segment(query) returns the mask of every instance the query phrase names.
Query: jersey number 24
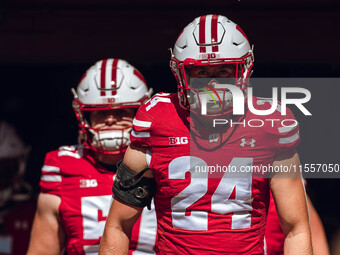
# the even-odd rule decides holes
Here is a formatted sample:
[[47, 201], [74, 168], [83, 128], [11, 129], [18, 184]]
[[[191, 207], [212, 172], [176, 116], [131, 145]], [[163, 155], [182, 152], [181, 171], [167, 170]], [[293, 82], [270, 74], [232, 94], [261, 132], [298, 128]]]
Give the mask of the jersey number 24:
[[[192, 210], [190, 215], [186, 215], [187, 208], [202, 198], [208, 192], [208, 183], [209, 171], [196, 171], [195, 166], [199, 166], [207, 169], [207, 165], [205, 161], [197, 157], [189, 156], [183, 156], [173, 160], [169, 165], [169, 179], [185, 179], [185, 173], [190, 171], [191, 177], [191, 182], [185, 189], [171, 199], [172, 219], [174, 229], [175, 228], [198, 231], [203, 231], [208, 229], [208, 211]], [[233, 213], [232, 218], [232, 229], [243, 229], [251, 227], [251, 217], [250, 212], [252, 209], [251, 186], [252, 182], [252, 173], [248, 172], [240, 173], [238, 170], [237, 173], [229, 172], [224, 173], [219, 184], [211, 198], [211, 211], [219, 214]], [[239, 170], [241, 166], [251, 166], [253, 162], [253, 158], [234, 158], [231, 162], [229, 168], [233, 168]], [[234, 189], [235, 187], [235, 199], [229, 199]]]

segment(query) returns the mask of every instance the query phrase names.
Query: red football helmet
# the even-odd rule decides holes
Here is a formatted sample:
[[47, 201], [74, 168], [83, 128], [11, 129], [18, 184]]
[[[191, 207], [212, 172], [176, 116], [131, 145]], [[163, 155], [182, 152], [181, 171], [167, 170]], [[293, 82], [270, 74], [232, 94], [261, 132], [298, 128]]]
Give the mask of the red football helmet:
[[121, 129], [113, 128], [104, 130], [91, 127], [88, 116], [90, 111], [101, 111], [114, 109], [133, 108], [137, 108], [149, 99], [152, 93], [152, 89], [148, 89], [147, 85], [144, 78], [137, 69], [124, 60], [120, 59], [105, 59], [97, 62], [87, 70], [77, 87], [77, 91], [71, 89], [74, 95], [73, 108], [77, 118], [80, 131], [80, 139], [82, 143], [94, 151], [104, 154], [117, 154], [124, 153], [130, 142], [129, 138], [132, 125]]
[[[202, 105], [206, 104], [207, 110], [205, 115], [212, 116], [231, 113], [232, 109], [232, 93], [224, 84], [240, 86], [238, 87], [243, 91], [247, 90], [250, 75], [254, 60], [253, 51], [245, 34], [238, 25], [221, 15], [205, 15], [195, 19], [193, 22], [186, 26], [179, 36], [172, 51], [170, 66], [178, 82], [178, 93], [181, 105], [185, 108], [196, 114], [201, 114]], [[199, 80], [189, 76], [193, 67], [216, 67], [221, 68], [221, 64], [233, 70], [233, 78], [221, 79], [217, 76], [212, 76], [207, 79]]]

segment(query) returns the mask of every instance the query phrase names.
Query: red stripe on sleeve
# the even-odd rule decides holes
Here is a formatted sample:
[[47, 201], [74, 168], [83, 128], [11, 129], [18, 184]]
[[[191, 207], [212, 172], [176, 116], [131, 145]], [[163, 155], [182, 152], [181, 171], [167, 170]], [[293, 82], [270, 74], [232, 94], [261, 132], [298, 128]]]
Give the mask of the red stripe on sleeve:
[[[200, 17], [199, 28], [199, 44], [202, 45], [200, 44], [205, 44], [205, 29], [206, 19], [206, 15]], [[206, 47], [204, 46], [200, 46], [200, 52], [203, 53], [207, 52], [206, 51]]]
[[105, 96], [105, 90], [102, 89], [104, 89], [107, 87], [105, 86], [106, 80], [106, 67], [107, 59], [106, 59], [102, 61], [101, 70], [101, 76], [100, 87], [102, 90], [101, 89], [100, 94], [101, 96]]
[[[218, 42], [218, 15], [214, 15], [212, 16], [211, 27], [211, 42], [214, 43]], [[219, 47], [217, 44], [216, 46], [212, 46], [212, 52], [218, 52], [219, 48]]]
[[111, 78], [113, 82], [112, 87], [112, 89], [115, 89], [111, 91], [113, 96], [116, 95], [117, 91], [116, 92], [117, 84], [117, 71], [118, 59], [114, 59], [112, 65], [112, 74]]

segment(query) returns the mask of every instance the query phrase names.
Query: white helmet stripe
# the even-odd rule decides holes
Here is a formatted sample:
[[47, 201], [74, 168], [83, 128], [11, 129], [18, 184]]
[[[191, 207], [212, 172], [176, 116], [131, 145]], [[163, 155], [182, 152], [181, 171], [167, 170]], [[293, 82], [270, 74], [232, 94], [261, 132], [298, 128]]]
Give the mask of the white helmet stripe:
[[110, 72], [110, 66], [112, 66], [113, 59], [108, 59], [106, 60], [105, 71], [105, 82], [104, 80], [105, 86], [105, 96], [110, 96], [110, 94], [108, 94], [112, 91], [110, 91], [111, 87], [111, 82], [108, 82], [112, 80], [112, 72]]
[[[212, 15], [208, 15], [206, 16], [205, 27], [205, 44], [211, 44], [211, 40], [212, 38], [211, 39], [212, 34], [211, 36], [212, 19]], [[209, 47], [206, 47], [206, 52], [211, 52], [211, 46], [207, 46]]]

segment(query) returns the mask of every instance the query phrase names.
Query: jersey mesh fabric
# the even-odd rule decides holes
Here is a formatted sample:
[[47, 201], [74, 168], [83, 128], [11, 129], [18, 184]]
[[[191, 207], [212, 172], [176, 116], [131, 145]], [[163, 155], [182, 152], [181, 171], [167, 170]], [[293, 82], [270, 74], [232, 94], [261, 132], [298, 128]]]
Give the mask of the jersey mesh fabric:
[[[112, 187], [115, 175], [113, 171], [109, 171], [95, 161], [90, 150], [83, 149], [83, 146], [63, 146], [57, 150], [47, 153], [42, 171], [42, 175], [40, 183], [41, 192], [56, 195], [61, 198], [61, 203], [59, 207], [59, 215], [60, 221], [63, 226], [66, 236], [66, 250], [68, 254], [97, 254], [98, 252], [100, 239], [102, 235], [112, 198]], [[154, 211], [144, 212], [133, 230], [130, 251], [131, 255], [140, 246], [142, 251], [150, 254], [154, 253], [155, 238], [156, 230], [156, 220]], [[141, 235], [147, 237], [141, 239]]]
[[[131, 135], [131, 140], [134, 145], [145, 148], [151, 152], [150, 168], [153, 172], [157, 185], [155, 204], [158, 222], [158, 254], [264, 254], [264, 236], [269, 199], [269, 188], [267, 175], [260, 175], [249, 173], [245, 173], [238, 176], [231, 173], [215, 170], [222, 167], [235, 166], [238, 170], [242, 166], [254, 166], [259, 167], [272, 165], [275, 155], [285, 151], [295, 149], [299, 142], [298, 125], [287, 127], [285, 120], [295, 119], [290, 110], [286, 116], [281, 116], [279, 107], [271, 116], [258, 116], [247, 111], [246, 117], [237, 119], [240, 123], [245, 123], [221, 133], [207, 130], [202, 131], [190, 117], [190, 114], [179, 106], [177, 94], [171, 94], [162, 93], [156, 95], [138, 110]], [[267, 109], [271, 106], [269, 100], [254, 98], [253, 102], [257, 105], [257, 109]], [[250, 127], [247, 123], [252, 119], [260, 119], [265, 124], [260, 128]], [[276, 121], [266, 121], [266, 119], [275, 119]]]

